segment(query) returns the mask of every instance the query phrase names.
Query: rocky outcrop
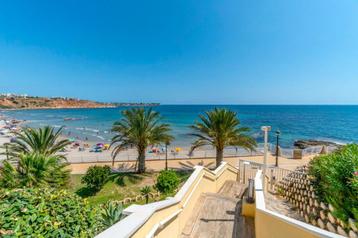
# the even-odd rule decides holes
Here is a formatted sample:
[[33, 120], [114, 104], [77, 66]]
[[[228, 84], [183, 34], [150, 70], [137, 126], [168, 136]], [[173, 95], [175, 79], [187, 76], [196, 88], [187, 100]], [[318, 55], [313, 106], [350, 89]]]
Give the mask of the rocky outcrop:
[[316, 146], [331, 146], [339, 148], [339, 147], [343, 145], [341, 145], [333, 142], [317, 140], [298, 140], [294, 142], [294, 146], [297, 148], [301, 149], [305, 149], [309, 147]]
[[41, 109], [64, 108], [100, 108], [115, 107], [115, 105], [110, 103], [104, 103], [87, 100], [83, 100], [71, 98], [57, 98], [35, 97], [30, 97], [12, 96], [8, 97], [2, 96], [0, 99], [0, 108], [7, 109]]

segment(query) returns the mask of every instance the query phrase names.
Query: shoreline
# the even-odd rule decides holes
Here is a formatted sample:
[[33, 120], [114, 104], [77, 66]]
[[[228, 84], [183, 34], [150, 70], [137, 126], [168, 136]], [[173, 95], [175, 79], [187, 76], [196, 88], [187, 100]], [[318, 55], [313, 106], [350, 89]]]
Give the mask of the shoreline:
[[0, 108], [0, 112], [1, 110], [6, 111], [15, 111], [20, 110], [18, 111], [35, 110], [49, 110], [66, 109], [94, 109], [117, 108], [118, 106], [98, 106], [94, 107], [37, 107], [19, 108]]
[[[90, 152], [94, 145], [99, 143], [106, 144], [110, 143], [110, 134], [104, 137], [100, 134], [97, 133], [103, 131], [91, 128], [82, 125], [83, 130], [75, 129], [78, 127], [65, 127], [61, 135], [61, 138], [65, 138], [73, 141], [71, 145], [66, 148], [67, 150], [66, 155], [70, 163], [82, 162], [105, 161], [112, 161], [111, 151], [107, 150], [101, 150], [101, 152]], [[187, 144], [175, 142], [168, 147], [168, 159], [172, 159], [181, 158], [185, 159], [192, 158], [200, 158], [215, 157], [215, 149], [208, 147], [204, 147], [196, 150], [191, 154], [189, 154], [191, 144], [188, 140]], [[239, 148], [237, 151], [234, 147], [230, 148], [226, 148], [224, 156], [246, 156], [262, 154], [263, 148], [262, 144], [258, 143], [257, 152], [251, 153]], [[147, 159], [165, 159], [165, 153], [163, 153], [163, 145], [159, 145], [157, 146], [152, 146], [157, 148], [156, 151], [161, 151], [161, 153], [151, 152], [151, 147], [147, 148], [146, 153]], [[119, 153], [115, 161], [126, 160], [135, 160], [137, 156], [136, 150], [128, 149]], [[10, 120], [14, 119], [20, 122], [16, 124], [19, 128], [22, 128], [32, 121], [30, 120], [17, 120], [14, 116], [6, 115], [6, 110], [3, 110], [5, 114], [2, 114], [0, 109], [0, 120]], [[281, 147], [282, 152], [285, 157], [291, 156], [294, 148]], [[273, 144], [269, 144], [271, 151], [275, 145]], [[88, 130], [93, 133], [86, 134], [87, 128], [92, 130]], [[60, 126], [52, 126], [57, 130]], [[63, 108], [51, 108], [52, 110], [61, 109]], [[65, 108], [74, 110], [80, 108]], [[44, 108], [36, 108], [39, 110], [46, 109]], [[31, 109], [22, 109], [26, 111]], [[101, 107], [105, 109], [109, 107]], [[103, 133], [107, 133], [104, 129]], [[1, 141], [1, 144], [6, 143]], [[79, 144], [76, 146], [73, 144]], [[317, 151], [320, 150], [318, 147]]]

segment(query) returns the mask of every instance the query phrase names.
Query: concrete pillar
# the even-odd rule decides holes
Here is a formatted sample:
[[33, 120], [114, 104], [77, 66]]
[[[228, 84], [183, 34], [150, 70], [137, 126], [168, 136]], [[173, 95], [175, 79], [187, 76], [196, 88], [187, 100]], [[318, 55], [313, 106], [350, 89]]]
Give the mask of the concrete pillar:
[[267, 165], [268, 149], [268, 133], [271, 129], [271, 127], [269, 126], [262, 126], [261, 129], [264, 133], [264, 153], [263, 170], [263, 182], [265, 186], [266, 172]]

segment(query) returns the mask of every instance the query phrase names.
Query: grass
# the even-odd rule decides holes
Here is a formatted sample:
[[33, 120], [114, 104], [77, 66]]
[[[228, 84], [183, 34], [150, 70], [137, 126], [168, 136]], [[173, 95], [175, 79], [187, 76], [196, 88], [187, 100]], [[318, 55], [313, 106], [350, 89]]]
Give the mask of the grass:
[[[91, 204], [102, 204], [108, 201], [113, 200], [121, 200], [127, 197], [134, 197], [141, 194], [140, 189], [145, 186], [153, 186], [159, 173], [146, 173], [142, 174], [130, 173], [119, 173], [111, 175], [106, 183], [100, 191], [95, 194], [91, 191], [87, 189], [85, 185], [81, 183], [81, 179], [83, 175], [71, 175], [71, 180], [69, 188], [72, 191], [76, 193], [80, 196], [87, 199]], [[182, 185], [187, 179], [191, 173], [186, 171], [176, 171], [179, 177]], [[166, 195], [162, 195], [160, 199], [164, 199], [168, 196], [171, 196], [175, 194], [168, 194]], [[146, 200], [142, 200], [144, 201], [136, 202], [138, 204], [144, 204]], [[150, 202], [154, 201], [151, 198], [149, 201]]]

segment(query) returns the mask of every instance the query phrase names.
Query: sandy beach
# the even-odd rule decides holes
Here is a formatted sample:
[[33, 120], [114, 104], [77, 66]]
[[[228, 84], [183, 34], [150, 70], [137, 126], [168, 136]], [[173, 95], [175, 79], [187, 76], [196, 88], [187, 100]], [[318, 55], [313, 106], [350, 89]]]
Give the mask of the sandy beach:
[[[5, 143], [6, 143], [10, 142], [10, 138], [2, 135], [0, 137], [0, 146], [1, 146]], [[4, 155], [0, 155], [0, 161], [4, 160], [5, 158], [6, 160], [6, 156]], [[0, 153], [6, 152], [4, 150], [4, 149], [0, 148]]]
[[[112, 149], [106, 149], [105, 142], [99, 141], [87, 141], [77, 139], [73, 139], [72, 143], [66, 149], [63, 153], [66, 157], [73, 174], [84, 173], [88, 167], [95, 164], [108, 165], [112, 165]], [[215, 158], [216, 154], [214, 148], [208, 147], [196, 150], [190, 154], [190, 147], [178, 147], [174, 145], [170, 145], [167, 149], [168, 151], [167, 155], [169, 162], [169, 167], [179, 169], [192, 167], [196, 165], [202, 165], [209, 166], [215, 163]], [[259, 163], [263, 161], [263, 154], [262, 147], [258, 147], [256, 151], [251, 152], [243, 149], [227, 148], [224, 152], [225, 161], [237, 167], [240, 160], [246, 160]], [[159, 171], [164, 168], [164, 161], [166, 157], [165, 148], [161, 146], [147, 148], [146, 154], [147, 166], [149, 170]], [[119, 153], [115, 159], [115, 167], [125, 169], [132, 169], [136, 162], [137, 156], [135, 148], [125, 150]], [[292, 169], [300, 165], [307, 164], [313, 155], [304, 156], [302, 160], [295, 160], [291, 159], [287, 156], [283, 156], [279, 158], [280, 167], [288, 169]], [[0, 136], [0, 145], [9, 142], [12, 134], [8, 131], [3, 127], [15, 126], [12, 123], [1, 118], [2, 132]], [[270, 155], [268, 163], [274, 165], [274, 156]], [[21, 122], [16, 122], [15, 130], [21, 128]], [[0, 155], [0, 161], [5, 159], [5, 155]], [[70, 138], [65, 135], [62, 135], [61, 139]], [[100, 147], [96, 146], [100, 143]]]

